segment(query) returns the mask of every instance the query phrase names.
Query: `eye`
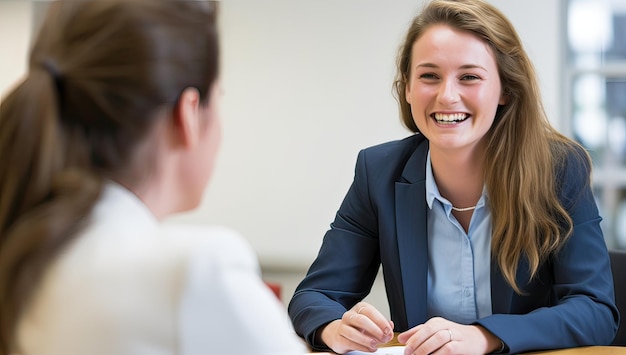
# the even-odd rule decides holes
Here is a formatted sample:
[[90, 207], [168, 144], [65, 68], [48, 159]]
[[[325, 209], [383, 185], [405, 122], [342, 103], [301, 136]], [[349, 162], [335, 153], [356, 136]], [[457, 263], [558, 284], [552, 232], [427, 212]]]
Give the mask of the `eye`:
[[473, 81], [478, 80], [481, 78], [477, 76], [472, 74], [465, 74], [467, 75], [463, 75], [461, 78], [462, 81]]
[[435, 80], [439, 78], [434, 74], [432, 73], [422, 73], [424, 74], [420, 74], [419, 78], [425, 80]]

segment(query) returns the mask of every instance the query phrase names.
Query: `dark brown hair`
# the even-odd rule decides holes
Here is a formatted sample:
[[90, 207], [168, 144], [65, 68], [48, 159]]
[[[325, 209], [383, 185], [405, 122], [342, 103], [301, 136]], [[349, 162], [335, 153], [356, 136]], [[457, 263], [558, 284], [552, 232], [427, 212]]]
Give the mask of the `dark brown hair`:
[[582, 160], [585, 165], [590, 167], [590, 158], [581, 146], [559, 133], [550, 125], [544, 110], [534, 68], [513, 25], [498, 9], [482, 0], [432, 0], [412, 22], [398, 54], [396, 78], [394, 88], [403, 124], [413, 132], [419, 132], [406, 99], [406, 88], [410, 77], [411, 53], [414, 43], [433, 25], [442, 24], [463, 32], [470, 33], [486, 43], [491, 49], [496, 62], [506, 104], [499, 107], [493, 124], [486, 136], [485, 169], [484, 173], [492, 219], [492, 254], [508, 283], [519, 293], [523, 292], [517, 284], [515, 277], [520, 259], [525, 258], [528, 262], [530, 274], [534, 276], [539, 267], [549, 256], [560, 248], [572, 232], [572, 220], [557, 196], [556, 172], [565, 162], [567, 156]]
[[[218, 38], [215, 20], [215, 4], [197, 1], [141, 0], [93, 0], [89, 1], [57, 1], [52, 4], [31, 52], [28, 75], [0, 104], [0, 275], [0, 355], [5, 355], [14, 350], [14, 332], [21, 314], [31, 298], [46, 267], [69, 243], [84, 223], [100, 194], [103, 178], [118, 178], [132, 183], [141, 177], [147, 166], [136, 166], [134, 155], [164, 110], [171, 110], [181, 93], [188, 87], [197, 89], [204, 104], [208, 103], [211, 86], [217, 80], [219, 68]], [[157, 157], [143, 159], [148, 167]]]

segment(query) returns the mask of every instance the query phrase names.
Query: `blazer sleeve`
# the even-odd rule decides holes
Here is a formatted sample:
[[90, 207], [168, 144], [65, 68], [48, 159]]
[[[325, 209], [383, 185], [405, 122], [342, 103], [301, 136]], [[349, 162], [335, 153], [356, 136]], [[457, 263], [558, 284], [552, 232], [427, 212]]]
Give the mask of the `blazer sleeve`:
[[559, 176], [560, 198], [573, 221], [573, 232], [569, 239], [558, 253], [552, 257], [550, 264], [553, 281], [549, 291], [550, 305], [536, 309], [526, 314], [494, 314], [477, 322], [503, 340], [512, 354], [533, 350], [563, 348], [590, 345], [602, 345], [609, 344], [615, 336], [619, 316], [614, 301], [613, 281], [607, 249], [600, 226], [601, 221], [590, 184], [590, 167], [579, 151], [570, 154], [566, 163]]
[[307, 351], [304, 343], [295, 333], [283, 305], [262, 281], [259, 275], [259, 269], [256, 257], [248, 243], [231, 231], [224, 229], [218, 229], [204, 235], [201, 243], [192, 243], [189, 259], [184, 272], [184, 282], [179, 307], [179, 327], [180, 353], [187, 355], [214, 353], [245, 354], [302, 354]]
[[357, 159], [354, 180], [343, 201], [330, 228], [325, 235], [318, 256], [311, 266], [306, 276], [297, 288], [289, 306], [289, 313], [295, 329], [314, 349], [322, 350], [328, 348], [315, 342], [316, 329], [334, 320], [340, 319], [345, 311], [364, 298], [370, 291], [377, 274], [380, 263], [377, 214], [370, 200], [368, 189], [368, 173], [365, 162], [365, 151], [361, 151]]

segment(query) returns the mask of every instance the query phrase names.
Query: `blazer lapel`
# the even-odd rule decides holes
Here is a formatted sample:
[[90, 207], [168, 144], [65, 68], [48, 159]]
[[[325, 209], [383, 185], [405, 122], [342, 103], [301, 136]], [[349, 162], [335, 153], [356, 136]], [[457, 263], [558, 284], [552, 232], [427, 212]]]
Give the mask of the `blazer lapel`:
[[395, 183], [397, 240], [399, 252], [399, 259], [403, 289], [403, 301], [406, 312], [408, 329], [409, 328], [424, 322], [427, 316], [427, 285], [428, 263], [427, 226], [427, 207], [425, 193], [425, 167], [429, 141], [425, 140], [417, 148], [407, 162], [402, 175], [402, 180]]

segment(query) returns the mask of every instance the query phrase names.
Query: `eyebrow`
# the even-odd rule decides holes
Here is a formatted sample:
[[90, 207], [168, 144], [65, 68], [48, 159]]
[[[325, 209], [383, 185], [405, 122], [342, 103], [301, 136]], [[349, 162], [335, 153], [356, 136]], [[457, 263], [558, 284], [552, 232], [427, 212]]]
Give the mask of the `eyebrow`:
[[[475, 64], [465, 64], [461, 66], [457, 69], [480, 69], [486, 71], [488, 70], [482, 66]], [[425, 62], [427, 63], [421, 63], [417, 65], [416, 65], [415, 69], [422, 67], [431, 68], [439, 68], [439, 66], [433, 63]]]

